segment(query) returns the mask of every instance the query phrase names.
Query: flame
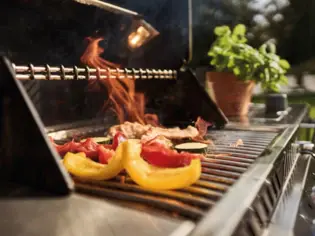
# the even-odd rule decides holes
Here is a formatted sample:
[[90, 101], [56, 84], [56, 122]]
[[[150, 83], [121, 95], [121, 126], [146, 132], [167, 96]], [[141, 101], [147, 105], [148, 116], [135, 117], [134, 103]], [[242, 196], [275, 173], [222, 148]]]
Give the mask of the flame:
[[230, 144], [230, 147], [236, 147], [234, 148], [241, 146], [245, 145], [244, 144], [242, 139], [238, 139], [235, 143]]
[[[109, 95], [109, 99], [104, 103], [103, 109], [106, 110], [111, 104], [110, 108], [116, 113], [120, 123], [124, 123], [125, 121], [136, 122], [143, 124], [150, 124], [155, 126], [159, 126], [159, 121], [157, 115], [153, 114], [145, 114], [145, 97], [143, 93], [136, 93], [135, 88], [135, 79], [124, 78], [122, 79], [104, 79], [97, 81], [90, 81], [90, 85], [92, 85], [94, 89], [99, 87], [99, 82], [106, 86]], [[103, 69], [111, 69], [120, 68], [120, 65], [110, 62], [99, 56], [104, 52], [104, 49], [99, 46], [99, 42], [103, 40], [103, 38], [97, 38], [87, 37], [88, 45], [84, 53], [81, 57], [81, 62], [91, 67]], [[117, 75], [117, 73], [111, 72], [103, 72], [103, 71], [99, 74], [108, 76], [111, 75]]]

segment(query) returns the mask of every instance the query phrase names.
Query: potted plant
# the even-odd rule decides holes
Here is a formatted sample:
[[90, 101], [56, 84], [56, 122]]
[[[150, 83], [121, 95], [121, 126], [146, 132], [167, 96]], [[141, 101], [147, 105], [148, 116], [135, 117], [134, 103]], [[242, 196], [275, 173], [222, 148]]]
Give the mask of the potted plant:
[[268, 92], [272, 91], [279, 92], [279, 85], [287, 83], [287, 78], [285, 75], [290, 66], [288, 62], [276, 55], [276, 48], [274, 44], [269, 43], [263, 44], [258, 50], [247, 44], [246, 29], [245, 25], [239, 24], [232, 30], [227, 26], [217, 26], [214, 31], [216, 38], [208, 54], [211, 58], [210, 64], [214, 66], [216, 71], [207, 73], [207, 79], [214, 99], [222, 110], [227, 116], [241, 116], [247, 114], [253, 91], [255, 85], [260, 84], [263, 89]]

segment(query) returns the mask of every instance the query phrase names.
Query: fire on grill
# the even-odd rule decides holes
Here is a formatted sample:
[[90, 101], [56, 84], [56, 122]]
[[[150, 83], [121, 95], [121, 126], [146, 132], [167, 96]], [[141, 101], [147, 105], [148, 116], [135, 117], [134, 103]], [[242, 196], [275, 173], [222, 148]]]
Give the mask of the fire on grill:
[[[100, 89], [99, 85], [104, 85], [108, 92], [108, 100], [104, 102], [103, 110], [112, 109], [118, 118], [121, 124], [112, 126], [109, 130], [106, 144], [99, 144], [92, 137], [80, 142], [71, 141], [59, 146], [51, 139], [58, 152], [63, 158], [63, 163], [67, 170], [73, 175], [80, 178], [90, 180], [105, 180], [112, 179], [125, 170], [134, 182], [143, 187], [150, 189], [167, 190], [187, 187], [197, 181], [201, 174], [201, 160], [205, 158], [203, 154], [211, 141], [204, 138], [211, 123], [204, 120], [199, 116], [194, 125], [183, 129], [178, 127], [170, 128], [163, 127], [160, 123], [157, 114], [145, 114], [145, 94], [136, 92], [134, 79], [119, 79], [121, 72], [116, 72], [117, 79], [108, 79], [92, 81], [89, 85], [92, 90]], [[101, 39], [89, 38], [89, 44], [81, 59], [87, 66], [103, 69], [113, 69], [118, 66], [101, 58], [100, 55], [103, 51], [98, 44]], [[179, 148], [173, 149], [174, 144], [180, 144]], [[188, 152], [201, 152], [198, 154]], [[184, 141], [196, 141], [187, 143]]]
[[[167, 211], [196, 220], [201, 218], [248, 169], [278, 134], [278, 131], [216, 131], [215, 129], [225, 124], [226, 120], [203, 89], [199, 87], [191, 73], [178, 73], [180, 79], [173, 80], [149, 79], [140, 79], [153, 87], [149, 92], [143, 93], [136, 89], [135, 83], [142, 77], [153, 77], [151, 72], [159, 74], [166, 77], [163, 71], [108, 68], [111, 64], [98, 56], [102, 51], [98, 46], [99, 39], [90, 39], [90, 43], [81, 59], [92, 68], [81, 68], [18, 66], [14, 66], [17, 73], [16, 77], [20, 79], [36, 78], [41, 79], [88, 79], [90, 90], [97, 91], [106, 88], [108, 95], [102, 102], [101, 114], [106, 116], [108, 110], [112, 110], [120, 123], [82, 123], [52, 127], [47, 127], [47, 131], [55, 148], [60, 154], [63, 164], [73, 177], [78, 192], [103, 196], [132, 203], [139, 203], [145, 206]], [[167, 102], [171, 102], [173, 106], [165, 105], [160, 106], [162, 111], [151, 112], [152, 102], [149, 95], [158, 97], [155, 86], [159, 82], [167, 82], [166, 85], [173, 84], [177, 90], [165, 91], [160, 92], [168, 94], [163, 97]], [[170, 88], [163, 84], [163, 89]], [[52, 74], [59, 71], [61, 75]], [[208, 133], [208, 127], [213, 130]], [[75, 75], [66, 74], [71, 72]], [[148, 109], [149, 114], [145, 113]]]

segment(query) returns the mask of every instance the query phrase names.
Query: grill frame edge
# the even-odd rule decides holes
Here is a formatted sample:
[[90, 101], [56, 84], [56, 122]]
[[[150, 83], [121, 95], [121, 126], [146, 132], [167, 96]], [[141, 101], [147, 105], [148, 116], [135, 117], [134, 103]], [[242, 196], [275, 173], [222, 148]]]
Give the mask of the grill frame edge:
[[[235, 185], [230, 190], [229, 194], [222, 198], [220, 202], [212, 209], [208, 213], [197, 226], [190, 236], [213, 235], [223, 236], [238, 235], [258, 235], [251, 231], [251, 219], [249, 211], [253, 211], [255, 200], [260, 197], [262, 192], [266, 192], [266, 179], [268, 182], [270, 178], [274, 178], [279, 180], [279, 176], [276, 178], [274, 176], [282, 165], [286, 164], [286, 168], [284, 168], [280, 179], [284, 182], [287, 176], [289, 165], [292, 161], [292, 155], [286, 155], [287, 148], [295, 141], [300, 122], [305, 116], [307, 109], [305, 111], [295, 123], [287, 126], [275, 141], [270, 149], [271, 152], [262, 155], [259, 159]], [[270, 211], [267, 216], [267, 226], [270, 219], [281, 194], [282, 193], [278, 191], [276, 199], [272, 205]], [[243, 187], [252, 189], [250, 196], [246, 196], [247, 191]], [[261, 225], [261, 232], [266, 225]], [[214, 216], [220, 214], [220, 219]], [[237, 202], [237, 207], [232, 206]], [[238, 214], [232, 214], [236, 212]]]

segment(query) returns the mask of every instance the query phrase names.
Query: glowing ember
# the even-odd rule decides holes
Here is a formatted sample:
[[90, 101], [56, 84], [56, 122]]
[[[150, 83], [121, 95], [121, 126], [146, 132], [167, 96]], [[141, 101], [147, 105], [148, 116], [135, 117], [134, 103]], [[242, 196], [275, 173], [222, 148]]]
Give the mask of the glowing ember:
[[[109, 106], [116, 114], [121, 124], [125, 121], [137, 122], [141, 124], [150, 124], [155, 126], [159, 126], [159, 121], [156, 115], [149, 114], [145, 114], [145, 98], [143, 93], [136, 93], [135, 88], [135, 83], [134, 79], [129, 79], [126, 78], [122, 79], [103, 79], [98, 81], [105, 85], [108, 90], [109, 98], [104, 104], [103, 109], [106, 110]], [[103, 40], [103, 38], [97, 38], [87, 37], [89, 44], [81, 58], [81, 61], [85, 64], [91, 67], [99, 68], [104, 69], [110, 69], [119, 68], [120, 66], [116, 64], [110, 62], [100, 57], [100, 55], [105, 51], [99, 46], [99, 42]], [[97, 81], [89, 81], [90, 85], [97, 86]], [[101, 71], [99, 75], [109, 75], [110, 73]], [[113, 75], [115, 73], [111, 73]]]
[[230, 143], [230, 147], [237, 147], [245, 144], [243, 143], [242, 139], [238, 139], [235, 143], [231, 144]]
[[233, 155], [230, 153], [222, 153], [218, 154], [208, 154], [205, 156], [214, 158], [219, 157], [227, 157]]

